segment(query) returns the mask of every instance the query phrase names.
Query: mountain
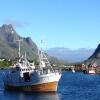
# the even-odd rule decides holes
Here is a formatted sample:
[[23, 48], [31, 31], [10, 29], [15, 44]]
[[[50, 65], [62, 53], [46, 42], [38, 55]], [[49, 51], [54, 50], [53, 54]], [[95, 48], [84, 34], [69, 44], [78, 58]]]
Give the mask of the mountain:
[[100, 44], [99, 44], [94, 53], [86, 60], [85, 61], [84, 63], [87, 65], [89, 65], [95, 63], [99, 66], [100, 66]]
[[25, 38], [20, 36], [20, 34], [19, 36], [17, 32], [16, 32], [11, 24], [7, 25], [5, 24], [1, 26], [0, 29], [0, 58], [13, 59], [17, 57], [18, 57], [18, 41], [16, 40], [21, 39], [22, 39], [21, 46], [21, 54], [23, 54], [24, 56], [25, 52], [26, 52], [28, 59], [32, 60], [30, 59], [35, 59], [37, 56], [37, 50], [38, 52], [36, 44], [32, 41], [30, 37]]
[[[37, 61], [38, 59], [38, 50], [37, 46], [32, 40], [30, 37], [26, 37], [25, 39], [25, 37], [21, 37], [15, 30], [11, 24], [7, 25], [8, 24], [5, 24], [1, 26], [0, 29], [0, 58], [12, 59], [12, 60], [16, 58], [18, 58], [18, 41], [19, 39], [23, 40], [21, 42], [21, 46], [20, 44], [21, 48], [21, 55], [25, 55], [25, 51], [27, 55], [27, 57], [29, 60], [33, 60]], [[49, 59], [51, 63], [59, 63], [59, 60], [54, 57], [49, 56], [46, 54]]]
[[52, 48], [45, 51], [48, 53], [48, 54], [57, 58], [60, 60], [62, 60], [70, 62], [80, 62], [86, 60], [94, 51], [94, 49], [89, 49], [81, 48], [77, 50], [73, 50], [66, 48]]

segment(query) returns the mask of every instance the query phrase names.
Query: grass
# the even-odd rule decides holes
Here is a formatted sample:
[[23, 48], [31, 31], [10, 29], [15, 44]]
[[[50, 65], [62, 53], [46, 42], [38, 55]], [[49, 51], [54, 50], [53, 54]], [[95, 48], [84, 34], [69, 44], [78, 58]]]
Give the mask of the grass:
[[0, 68], [2, 69], [3, 68], [4, 69], [9, 68], [12, 64], [12, 62], [10, 61], [3, 60], [5, 61], [0, 61]]

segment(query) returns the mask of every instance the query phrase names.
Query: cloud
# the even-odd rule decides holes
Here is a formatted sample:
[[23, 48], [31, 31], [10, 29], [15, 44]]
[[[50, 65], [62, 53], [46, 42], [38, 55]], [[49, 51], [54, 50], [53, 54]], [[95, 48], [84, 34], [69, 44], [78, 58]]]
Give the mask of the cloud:
[[12, 24], [13, 26], [18, 28], [22, 28], [28, 25], [30, 25], [30, 23], [28, 22], [26, 22], [15, 20], [8, 19], [3, 22], [7, 24]]

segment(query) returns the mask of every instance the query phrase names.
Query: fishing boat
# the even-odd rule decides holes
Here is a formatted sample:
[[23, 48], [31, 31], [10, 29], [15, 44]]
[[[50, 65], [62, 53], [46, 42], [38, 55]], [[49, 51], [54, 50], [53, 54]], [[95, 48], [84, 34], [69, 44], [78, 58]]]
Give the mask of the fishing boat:
[[19, 59], [17, 61], [12, 67], [6, 74], [5, 83], [4, 81], [5, 85], [5, 89], [10, 90], [28, 91], [39, 92], [56, 92], [57, 90], [58, 83], [60, 79], [61, 75], [61, 74], [58, 70], [54, 70], [49, 61], [48, 60], [47, 56], [46, 55], [43, 51], [38, 49], [39, 64], [36, 66], [28, 61], [26, 55], [26, 53], [24, 57], [20, 56], [20, 39], [19, 41]]

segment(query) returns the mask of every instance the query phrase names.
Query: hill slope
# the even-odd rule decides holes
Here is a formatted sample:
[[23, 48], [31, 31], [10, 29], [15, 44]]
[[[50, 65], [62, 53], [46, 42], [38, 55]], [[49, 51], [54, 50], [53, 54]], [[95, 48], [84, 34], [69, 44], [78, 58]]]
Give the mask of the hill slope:
[[100, 66], [100, 44], [99, 44], [95, 51], [85, 62], [86, 66], [87, 65], [95, 63], [99, 66]]
[[9, 25], [4, 24], [4, 25], [0, 27], [0, 57], [3, 58], [1, 57], [9, 59], [13, 59], [17, 57], [18, 57], [18, 44], [17, 40], [21, 38], [23, 41], [21, 43], [21, 54], [24, 54], [26, 52], [29, 59], [35, 59], [37, 56], [37, 47], [35, 43], [31, 40], [32, 39], [28, 37], [26, 38], [22, 37], [19, 35], [18, 34], [14, 29], [12, 25], [11, 24]]
[[[24, 55], [26, 51], [27, 57], [29, 60], [33, 60], [37, 61], [38, 59], [38, 49], [36, 44], [32, 41], [30, 37], [25, 38], [20, 36], [15, 30], [11, 24], [9, 25], [4, 24], [4, 26], [3, 24], [0, 28], [0, 58], [13, 59], [17, 58], [18, 56], [18, 44], [17, 40], [20, 39], [22, 39], [21, 46], [21, 55]], [[51, 63], [59, 63], [59, 60], [53, 57], [47, 55]]]

